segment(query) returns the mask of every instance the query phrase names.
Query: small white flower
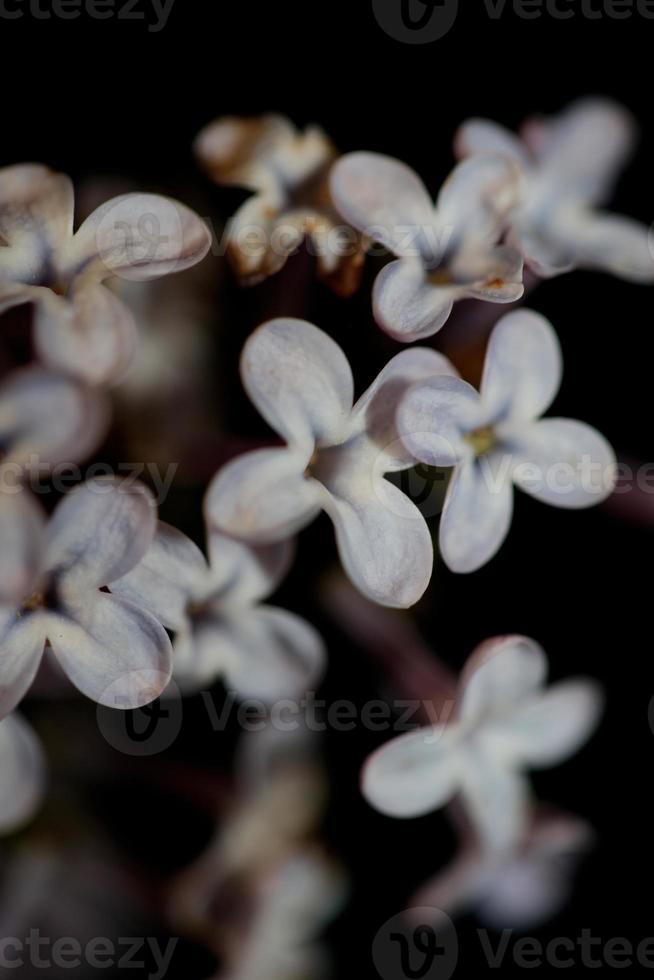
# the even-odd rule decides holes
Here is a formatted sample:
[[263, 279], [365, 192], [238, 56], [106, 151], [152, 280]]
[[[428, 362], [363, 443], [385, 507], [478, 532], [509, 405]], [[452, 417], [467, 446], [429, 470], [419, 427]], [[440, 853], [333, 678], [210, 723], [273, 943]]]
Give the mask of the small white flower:
[[20, 828], [34, 816], [42, 801], [45, 787], [45, 761], [39, 740], [29, 724], [19, 714], [12, 714], [0, 720], [0, 834], [9, 834]]
[[631, 116], [620, 106], [606, 99], [590, 98], [575, 102], [555, 118], [528, 120], [519, 138], [496, 123], [483, 119], [472, 119], [463, 124], [455, 140], [457, 154], [464, 157], [492, 152], [504, 154], [522, 167], [524, 175], [519, 202], [512, 213], [510, 242], [518, 248], [530, 266], [541, 276], [548, 277], [579, 267], [606, 271], [631, 281], [654, 282], [654, 260], [648, 228], [629, 218], [596, 210], [607, 198], [618, 172], [630, 155], [635, 141], [635, 127]]
[[209, 564], [195, 544], [180, 532], [161, 522], [152, 545], [140, 563], [128, 574], [112, 585], [112, 591], [134, 601], [148, 610], [169, 629], [175, 631], [174, 662], [175, 677], [186, 690], [196, 690], [212, 684], [220, 677], [243, 698], [261, 698], [269, 702], [299, 694], [318, 679], [324, 666], [325, 654], [321, 637], [305, 620], [285, 610], [260, 603], [277, 587], [290, 565], [293, 552], [290, 542], [254, 549], [214, 531], [208, 533]]
[[514, 484], [541, 501], [564, 508], [583, 508], [600, 502], [613, 491], [617, 466], [612, 448], [596, 430], [580, 422], [561, 418], [539, 419], [559, 390], [562, 373], [562, 358], [556, 334], [547, 319], [533, 312], [519, 309], [504, 316], [494, 328], [488, 346], [480, 393], [458, 377], [438, 377], [416, 383], [405, 396], [398, 412], [397, 427], [409, 451], [428, 465], [454, 467], [440, 523], [440, 547], [444, 560], [454, 572], [473, 572], [495, 555], [507, 535], [512, 517]]
[[421, 889], [411, 902], [412, 906], [438, 908], [450, 915], [464, 914], [472, 910], [483, 923], [497, 929], [525, 929], [540, 926], [559, 912], [570, 896], [573, 872], [579, 859], [592, 843], [593, 831], [584, 821], [561, 814], [538, 814], [532, 822], [523, 841], [512, 852], [486, 852], [475, 842], [468, 842], [454, 861]]
[[104, 393], [77, 383], [63, 375], [35, 366], [11, 372], [0, 386], [0, 472], [1, 490], [6, 489], [5, 478], [8, 483], [31, 472], [42, 476], [58, 463], [70, 463], [84, 459], [97, 447], [108, 429], [110, 406]]
[[363, 769], [362, 789], [370, 804], [386, 815], [404, 818], [421, 816], [446, 804], [459, 793], [469, 818], [484, 848], [495, 850], [512, 849], [525, 833], [530, 814], [529, 786], [522, 769], [556, 766], [578, 750], [596, 727], [604, 700], [595, 682], [584, 678], [568, 680], [544, 690], [548, 662], [542, 649], [533, 640], [517, 635], [486, 640], [469, 659], [460, 680], [455, 719], [449, 723], [425, 728], [398, 737], [372, 755]]
[[126, 709], [146, 704], [158, 696], [170, 679], [172, 651], [166, 631], [150, 614], [129, 601], [105, 591], [113, 582], [131, 570], [144, 555], [154, 536], [156, 522], [153, 498], [144, 486], [102, 477], [80, 485], [61, 501], [47, 524], [43, 513], [27, 490], [0, 497], [0, 538], [3, 542], [0, 588], [0, 718], [10, 712], [28, 691], [39, 667], [47, 643], [71, 682], [83, 693], [101, 704]]
[[408, 607], [417, 601], [428, 585], [434, 560], [430, 533], [417, 507], [396, 487], [383, 478], [386, 473], [403, 471], [415, 462], [397, 437], [394, 419], [400, 396], [413, 381], [453, 370], [444, 357], [431, 350], [415, 348], [395, 356], [353, 408], [353, 379], [347, 359], [338, 345], [318, 328], [302, 320], [276, 319], [263, 325], [246, 341], [241, 360], [241, 375], [249, 396], [269, 424], [287, 441], [287, 447], [264, 449], [241, 456], [220, 470], [209, 489], [205, 506], [209, 523], [236, 537], [256, 543], [271, 543], [290, 537], [324, 510], [334, 522], [341, 561], [354, 584], [374, 601], [391, 606]]
[[197, 138], [195, 147], [198, 158], [217, 183], [244, 187], [254, 192], [231, 219], [228, 229], [228, 254], [242, 285], [252, 285], [279, 271], [306, 237], [318, 256], [318, 272], [339, 294], [348, 295], [358, 288], [364, 255], [360, 239], [352, 228], [344, 229], [331, 202], [328, 184], [329, 169], [338, 155], [336, 149], [320, 128], [311, 126], [301, 133], [284, 116], [269, 114], [258, 117], [224, 117], [206, 127]]
[[135, 343], [135, 326], [128, 309], [102, 282], [114, 276], [145, 280], [180, 271], [198, 263], [207, 253], [212, 242], [208, 227], [195, 214], [179, 202], [150, 194], [127, 194], [111, 200], [93, 212], [73, 235], [74, 195], [70, 179], [39, 165], [17, 165], [0, 170], [0, 311], [31, 302], [35, 309], [34, 330], [37, 353], [49, 366], [79, 375], [94, 384], [113, 382], [119, 378], [129, 364]]
[[468, 297], [499, 303], [516, 302], [523, 294], [521, 257], [514, 249], [501, 244], [508, 213], [517, 200], [520, 172], [512, 161], [503, 156], [483, 155], [459, 164], [445, 182], [434, 206], [422, 181], [408, 166], [388, 156], [359, 152], [346, 155], [335, 164], [331, 176], [331, 192], [336, 205], [345, 218], [371, 240], [378, 241], [398, 258], [383, 268], [374, 285], [373, 298], [374, 317], [382, 328], [397, 340], [408, 342], [434, 335], [445, 323], [456, 301]]

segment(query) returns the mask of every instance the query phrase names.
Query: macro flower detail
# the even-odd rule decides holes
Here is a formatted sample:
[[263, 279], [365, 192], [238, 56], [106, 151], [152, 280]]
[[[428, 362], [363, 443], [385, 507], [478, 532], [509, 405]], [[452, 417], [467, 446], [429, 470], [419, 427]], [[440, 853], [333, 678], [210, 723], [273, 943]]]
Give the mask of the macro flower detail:
[[523, 295], [522, 258], [516, 250], [502, 243], [508, 214], [516, 202], [519, 189], [519, 168], [505, 156], [489, 155], [477, 156], [458, 165], [442, 186], [435, 207], [421, 179], [406, 165], [392, 158], [373, 153], [359, 152], [345, 155], [333, 167], [330, 186], [334, 202], [345, 219], [370, 240], [377, 241], [397, 257], [379, 273], [373, 288], [373, 311], [379, 326], [397, 340], [407, 342], [431, 336], [443, 327], [458, 299], [474, 298], [496, 303], [511, 303]]
[[518, 248], [528, 264], [541, 276], [550, 277], [577, 267], [602, 270], [636, 282], [654, 282], [654, 258], [648, 227], [631, 219], [597, 209], [607, 198], [620, 170], [631, 154], [635, 141], [635, 125], [629, 113], [620, 106], [606, 99], [590, 98], [574, 102], [558, 116], [548, 119], [535, 118], [527, 121], [519, 137], [494, 122], [476, 118], [464, 122], [457, 135], [454, 146], [459, 157], [473, 157], [478, 154], [501, 153], [518, 164], [523, 172], [519, 199], [510, 216], [510, 242]]
[[543, 768], [560, 764], [582, 746], [598, 723], [604, 698], [593, 680], [582, 678], [563, 681], [544, 690], [548, 664], [541, 646], [524, 636], [497, 637], [482, 644], [467, 661], [459, 684], [454, 717], [446, 722], [401, 735], [374, 753], [365, 764], [362, 776], [362, 791], [371, 805], [386, 815], [404, 818], [422, 816], [459, 796], [483, 849], [502, 851], [515, 847], [524, 835], [530, 819], [531, 806], [528, 783], [522, 771], [527, 768]]
[[112, 590], [146, 608], [169, 629], [176, 633], [174, 649], [174, 676], [185, 691], [197, 690], [222, 678], [228, 688], [244, 698], [260, 698], [270, 701], [302, 693], [319, 678], [324, 667], [325, 653], [321, 637], [306, 621], [288, 611], [260, 603], [274, 591], [289, 568], [293, 555], [292, 544], [288, 542], [255, 549], [212, 530], [208, 533], [209, 563], [191, 540], [169, 525], [161, 523], [151, 546], [136, 568], [112, 585]]
[[1, 528], [7, 547], [2, 551], [3, 577], [0, 586], [0, 717], [9, 713], [28, 691], [40, 665], [46, 644], [71, 682], [89, 698], [111, 707], [127, 709], [147, 704], [160, 694], [170, 679], [172, 650], [165, 628], [147, 612], [131, 602], [108, 592], [108, 587], [137, 564], [153, 540], [156, 520], [153, 498], [143, 485], [100, 477], [80, 485], [61, 501], [47, 524], [41, 510], [25, 489], [14, 496], [23, 506], [22, 521], [14, 528]]
[[441, 518], [439, 537], [443, 559], [454, 572], [473, 572], [492, 558], [505, 539], [512, 520], [514, 485], [547, 504], [567, 508], [584, 508], [602, 501], [614, 490], [617, 463], [612, 448], [597, 431], [584, 423], [564, 418], [540, 418], [552, 402], [561, 384], [562, 359], [557, 337], [549, 321], [532, 311], [518, 310], [505, 315], [495, 327], [489, 341], [479, 394], [471, 385], [456, 377], [437, 377], [416, 383], [406, 394], [398, 410], [397, 423], [403, 441], [413, 456], [432, 466], [454, 467]]
[[87, 218], [73, 234], [74, 192], [69, 178], [40, 165], [27, 164], [0, 169], [0, 312], [22, 304], [34, 304], [34, 340], [39, 357], [50, 366], [79, 376], [96, 385], [117, 381], [129, 365], [135, 344], [135, 325], [130, 313], [117, 296], [102, 284], [114, 275], [143, 281], [186, 269], [205, 258], [212, 242], [207, 224], [181, 203], [152, 194], [127, 194], [108, 201]]
[[195, 148], [199, 161], [218, 184], [247, 188], [253, 193], [232, 218], [228, 227], [228, 255], [242, 285], [253, 285], [278, 272], [306, 238], [316, 255], [319, 275], [340, 295], [349, 295], [358, 288], [364, 257], [363, 245], [353, 228], [344, 228], [332, 203], [328, 183], [329, 170], [338, 155], [335, 147], [319, 127], [312, 125], [301, 133], [282, 115], [269, 114], [259, 117], [224, 117], [207, 126], [197, 138]]
[[11, 714], [0, 720], [0, 834], [9, 834], [20, 828], [34, 816], [42, 801], [45, 785], [45, 761], [41, 745], [36, 734], [28, 723], [18, 714]]
[[290, 537], [325, 510], [335, 526], [338, 549], [344, 567], [351, 580], [366, 596], [383, 605], [406, 607], [416, 603], [426, 588], [432, 572], [433, 550], [428, 527], [416, 506], [383, 475], [411, 468], [415, 460], [398, 439], [394, 418], [400, 396], [414, 381], [453, 370], [445, 358], [433, 350], [417, 348], [402, 352], [391, 361], [353, 407], [353, 378], [347, 359], [338, 345], [319, 329], [304, 320], [276, 319], [260, 326], [247, 341], [241, 358], [241, 374], [246, 391], [264, 418], [286, 440], [287, 446], [262, 449], [237, 458], [218, 472], [207, 493], [206, 512], [209, 523], [229, 534], [254, 543], [272, 543]]

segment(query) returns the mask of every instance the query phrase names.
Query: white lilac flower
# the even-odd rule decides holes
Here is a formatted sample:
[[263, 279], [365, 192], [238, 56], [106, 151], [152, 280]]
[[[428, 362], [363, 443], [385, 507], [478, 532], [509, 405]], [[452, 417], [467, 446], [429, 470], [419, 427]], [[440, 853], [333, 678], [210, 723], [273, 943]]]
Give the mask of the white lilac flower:
[[76, 382], [62, 375], [37, 366], [31, 366], [11, 373], [0, 385], [0, 465], [1, 489], [6, 489], [5, 483], [20, 479], [29, 473], [43, 475], [60, 463], [72, 463], [83, 459], [98, 446], [108, 427], [110, 409], [105, 393]]
[[220, 470], [209, 489], [206, 502], [207, 521], [225, 532], [254, 543], [271, 543], [286, 539], [311, 522], [324, 509], [334, 523], [341, 561], [354, 584], [375, 602], [404, 608], [416, 602], [429, 584], [433, 562], [433, 548], [427, 525], [415, 505], [383, 475], [412, 467], [414, 460], [397, 438], [394, 419], [400, 396], [413, 381], [452, 370], [445, 358], [431, 350], [415, 348], [395, 356], [353, 408], [353, 378], [346, 357], [338, 345], [318, 328], [302, 320], [277, 319], [260, 326], [245, 344], [241, 361], [241, 375], [249, 396], [267, 422], [287, 441], [284, 448], [267, 448], [241, 456]]
[[519, 164], [523, 172], [519, 201], [510, 217], [511, 231], [509, 241], [519, 249], [527, 262], [540, 276], [548, 277], [579, 267], [607, 271], [631, 281], [654, 282], [654, 257], [648, 228], [632, 219], [597, 209], [606, 201], [619, 171], [631, 154], [635, 140], [635, 125], [629, 113], [620, 106], [606, 99], [590, 98], [574, 102], [556, 118], [528, 120], [519, 137], [490, 120], [474, 118], [463, 124], [455, 139], [457, 156], [468, 157], [491, 152], [500, 153]]
[[0, 834], [9, 834], [20, 828], [34, 816], [42, 801], [45, 785], [45, 762], [40, 742], [30, 725], [19, 714], [11, 714], [0, 721]]
[[165, 629], [153, 616], [133, 603], [107, 591], [112, 582], [132, 570], [150, 546], [156, 527], [154, 500], [143, 485], [101, 477], [80, 485], [59, 503], [48, 523], [32, 495], [25, 490], [11, 495], [14, 514], [20, 509], [20, 520], [3, 520], [0, 528], [2, 571], [0, 582], [0, 718], [10, 712], [28, 691], [39, 667], [47, 643], [67, 677], [82, 693], [104, 705], [124, 709], [137, 707], [156, 698], [167, 685], [171, 671], [172, 648]]
[[199, 160], [217, 183], [246, 188], [254, 193], [232, 217], [228, 227], [228, 255], [242, 285], [252, 285], [279, 271], [306, 237], [317, 257], [319, 274], [340, 294], [348, 295], [358, 288], [364, 255], [359, 237], [352, 228], [344, 228], [330, 198], [327, 173], [337, 156], [337, 150], [320, 128], [311, 125], [302, 133], [284, 116], [269, 114], [258, 117], [224, 117], [206, 127], [197, 138], [195, 148]]
[[453, 916], [473, 911], [483, 923], [497, 929], [525, 929], [540, 926], [558, 913], [570, 896], [573, 873], [579, 860], [592, 844], [593, 832], [585, 821], [562, 814], [538, 813], [531, 823], [523, 840], [512, 850], [505, 852], [483, 851], [476, 842], [469, 842], [453, 862], [419, 890], [410, 903], [416, 908], [436, 908]]
[[404, 818], [420, 816], [439, 808], [458, 795], [484, 849], [501, 850], [515, 847], [527, 829], [531, 809], [529, 785], [522, 770], [557, 765], [576, 752], [594, 730], [601, 713], [603, 698], [594, 681], [584, 678], [563, 681], [544, 689], [548, 665], [542, 648], [532, 640], [518, 635], [487, 640], [470, 657], [461, 676], [453, 720], [399, 736], [373, 754], [364, 767], [361, 786], [368, 801], [378, 810], [390, 816]]
[[404, 397], [397, 415], [398, 430], [409, 451], [426, 464], [454, 468], [446, 496], [440, 527], [440, 549], [445, 562], [455, 572], [470, 572], [484, 565], [497, 551], [507, 535], [512, 519], [514, 485], [547, 504], [565, 508], [584, 508], [602, 501], [613, 491], [617, 466], [612, 448], [596, 430], [583, 423], [565, 418], [540, 418], [552, 402], [561, 384], [562, 358], [556, 334], [547, 319], [531, 311], [521, 310], [508, 313], [497, 324], [490, 338], [479, 392], [458, 377], [437, 377], [416, 383]]
[[101, 205], [73, 234], [74, 194], [69, 178], [39, 165], [17, 165], [0, 170], [0, 312], [27, 303], [34, 305], [34, 338], [39, 357], [50, 366], [81, 376], [92, 383], [110, 383], [120, 377], [130, 362], [135, 342], [135, 328], [132, 316], [117, 296], [102, 284], [114, 275], [143, 281], [186, 269], [204, 258], [212, 244], [209, 229], [193, 212], [178, 202], [152, 194], [126, 194]]
[[368, 239], [379, 242], [398, 259], [385, 266], [377, 277], [373, 292], [373, 309], [378, 324], [395, 339], [408, 342], [433, 335], [445, 324], [457, 299], [474, 298], [497, 303], [516, 302], [523, 294], [522, 260], [518, 252], [502, 243], [508, 213], [516, 202], [519, 185], [519, 169], [504, 156], [480, 156], [459, 164], [444, 183], [434, 206], [422, 181], [408, 166], [392, 158], [372, 153], [359, 152], [345, 155], [334, 166], [331, 176], [331, 194], [341, 214]]
[[152, 545], [136, 567], [112, 586], [112, 591], [134, 601], [148, 610], [169, 629], [176, 633], [174, 649], [174, 676], [184, 690], [191, 691], [213, 684], [219, 677], [242, 698], [255, 697], [271, 701], [299, 694], [318, 679], [324, 666], [325, 654], [321, 637], [305, 620], [285, 610], [262, 603], [277, 587], [290, 565], [293, 549], [290, 542], [254, 549], [214, 531], [208, 533], [209, 563], [191, 540], [168, 524], [160, 523]]

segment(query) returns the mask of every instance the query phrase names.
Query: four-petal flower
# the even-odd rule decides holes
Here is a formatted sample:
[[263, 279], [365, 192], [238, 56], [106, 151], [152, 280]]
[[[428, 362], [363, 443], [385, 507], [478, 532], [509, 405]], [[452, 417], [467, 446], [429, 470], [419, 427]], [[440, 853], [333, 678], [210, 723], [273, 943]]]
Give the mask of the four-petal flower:
[[560, 418], [539, 419], [558, 392], [562, 373], [562, 358], [556, 334], [547, 319], [531, 311], [521, 309], [505, 315], [495, 326], [488, 345], [480, 392], [458, 377], [438, 377], [417, 382], [405, 395], [398, 411], [397, 426], [406, 447], [417, 458], [432, 466], [454, 467], [440, 523], [440, 549], [446, 563], [455, 572], [471, 572], [481, 567], [497, 552], [508, 532], [512, 517], [514, 484], [541, 501], [564, 508], [582, 508], [598, 503], [613, 491], [617, 464], [612, 448], [596, 430], [581, 422]]
[[604, 698], [594, 681], [583, 678], [564, 681], [544, 690], [548, 662], [542, 649], [532, 640], [518, 635], [487, 640], [469, 658], [460, 681], [455, 720], [444, 723], [399, 736], [373, 754], [364, 767], [362, 779], [363, 793], [374, 808], [390, 816], [405, 818], [420, 816], [441, 807], [459, 794], [482, 845], [492, 851], [513, 848], [522, 837], [528, 824], [530, 811], [529, 786], [521, 770], [558, 765], [581, 747], [598, 723]]

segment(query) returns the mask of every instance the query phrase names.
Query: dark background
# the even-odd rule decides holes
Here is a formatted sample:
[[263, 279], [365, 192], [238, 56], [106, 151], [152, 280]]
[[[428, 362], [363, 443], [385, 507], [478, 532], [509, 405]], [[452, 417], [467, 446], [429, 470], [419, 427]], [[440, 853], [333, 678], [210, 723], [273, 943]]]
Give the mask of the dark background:
[[[224, 220], [230, 198], [210, 186], [196, 168], [189, 147], [198, 130], [215, 116], [272, 110], [286, 113], [298, 123], [319, 122], [343, 150], [367, 148], [397, 155], [418, 169], [434, 192], [452, 165], [451, 138], [459, 122], [471, 115], [486, 115], [513, 127], [531, 112], [552, 112], [580, 94], [609, 94], [630, 107], [643, 127], [639, 151], [616, 190], [614, 208], [649, 223], [653, 218], [654, 129], [651, 120], [651, 56], [654, 21], [632, 18], [519, 19], [508, 6], [500, 20], [489, 19], [482, 4], [466, 2], [449, 34], [431, 45], [398, 44], [378, 27], [369, 2], [235, 4], [178, 0], [165, 30], [154, 35], [140, 22], [0, 20], [4, 68], [1, 163], [42, 160], [81, 181], [96, 174], [127, 176], [136, 186], [167, 189]], [[425, 638], [457, 670], [477, 642], [501, 632], [522, 632], [539, 640], [550, 654], [553, 679], [587, 672], [604, 682], [610, 699], [602, 728], [589, 746], [565, 766], [534, 777], [539, 797], [587, 818], [597, 829], [598, 844], [579, 875], [573, 900], [558, 919], [536, 934], [576, 938], [585, 927], [605, 941], [622, 935], [636, 944], [654, 931], [647, 895], [652, 873], [650, 772], [654, 738], [647, 722], [652, 693], [651, 574], [653, 503], [633, 504], [629, 493], [618, 516], [611, 504], [582, 514], [555, 510], [520, 497], [510, 538], [498, 558], [473, 576], [456, 577], [440, 566], [416, 614]], [[651, 403], [651, 291], [604, 276], [579, 272], [538, 286], [528, 303], [552, 319], [565, 352], [565, 378], [554, 412], [589, 421], [607, 435], [621, 458], [647, 463], [654, 449]], [[334, 790], [326, 830], [332, 850], [350, 869], [354, 884], [350, 906], [329, 932], [341, 976], [374, 976], [369, 949], [377, 929], [404, 906], [413, 889], [450, 858], [454, 841], [442, 814], [408, 822], [389, 820], [371, 811], [357, 793], [358, 766], [383, 736], [360, 733], [328, 735], [326, 748]], [[344, 344], [362, 389], [396, 347], [376, 332], [369, 313], [370, 270], [361, 294], [349, 301], [336, 300], [319, 284], [299, 304], [291, 273], [246, 295], [227, 284], [216, 354], [225, 424], [241, 436], [266, 436], [266, 430], [246, 406], [234, 377], [237, 354], [250, 328], [272, 313], [302, 313]], [[211, 824], [172, 798], [147, 792], [146, 762], [129, 780], [91, 795], [127, 854], [164, 875], [201, 851]], [[278, 600], [318, 623], [327, 635], [332, 660], [325, 696], [364, 702], [380, 690], [380, 678], [366, 651], [350, 644], [321, 608], [314, 587], [334, 556], [331, 529], [323, 519], [302, 536], [298, 563]], [[174, 763], [186, 756], [209, 767], [228, 765], [231, 734], [218, 745], [197, 726], [170, 750]], [[172, 498], [165, 515], [198, 537], [197, 495]], [[462, 963], [486, 971], [477, 942], [466, 943], [477, 923], [471, 917], [460, 924]], [[201, 971], [190, 943], [175, 956], [175, 977]]]

